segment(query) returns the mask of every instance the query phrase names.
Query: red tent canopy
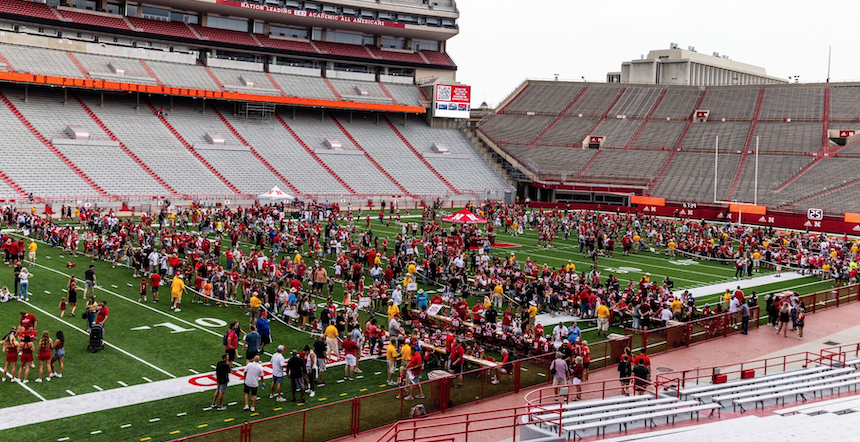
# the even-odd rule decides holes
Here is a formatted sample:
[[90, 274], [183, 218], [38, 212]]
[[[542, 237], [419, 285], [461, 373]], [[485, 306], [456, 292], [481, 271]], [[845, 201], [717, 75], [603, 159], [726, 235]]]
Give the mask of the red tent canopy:
[[442, 218], [442, 221], [457, 224], [486, 224], [489, 222], [487, 220], [476, 215], [472, 213], [468, 210], [464, 208], [460, 211], [447, 217]]

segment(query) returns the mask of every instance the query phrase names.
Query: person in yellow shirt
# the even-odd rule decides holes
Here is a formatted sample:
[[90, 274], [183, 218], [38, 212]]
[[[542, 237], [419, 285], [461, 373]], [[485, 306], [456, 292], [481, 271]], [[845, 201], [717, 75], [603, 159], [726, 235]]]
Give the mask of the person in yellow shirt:
[[496, 284], [493, 290], [492, 303], [496, 308], [501, 309], [503, 305], [504, 295], [504, 289], [501, 284]]
[[389, 300], [388, 305], [387, 314], [389, 321], [393, 319], [395, 315], [399, 315], [400, 311], [399, 307], [395, 304], [394, 304], [393, 300]]
[[327, 353], [327, 358], [330, 360], [339, 360], [339, 334], [337, 328], [332, 323], [325, 329], [324, 333], [326, 337]]
[[529, 321], [529, 325], [534, 329], [536, 316], [538, 310], [535, 302], [534, 301], [530, 301], [530, 305], [528, 309]]
[[679, 298], [676, 297], [672, 302], [670, 307], [676, 320], [680, 320], [681, 318], [682, 313], [683, 305]]
[[672, 260], [675, 258], [675, 254], [676, 244], [674, 241], [670, 240], [667, 246], [668, 247], [668, 251], [669, 259]]
[[565, 271], [569, 273], [573, 272], [574, 274], [576, 271], [576, 267], [572, 260], [569, 260], [565, 267]]
[[400, 371], [401, 376], [405, 375], [406, 369], [410, 362], [412, 358], [413, 353], [412, 349], [410, 345], [410, 339], [406, 339], [400, 349], [400, 358], [401, 362]]
[[755, 251], [754, 251], [752, 255], [753, 261], [753, 268], [755, 272], [759, 272], [761, 253], [757, 250]]
[[723, 311], [726, 312], [728, 311], [730, 302], [731, 300], [731, 293], [729, 289], [726, 289], [724, 294], [723, 297]]
[[597, 334], [598, 336], [602, 333], [606, 337], [608, 334], [610, 311], [608, 307], [602, 302], [596, 307], [597, 323]]
[[407, 273], [413, 276], [416, 274], [416, 265], [414, 262], [410, 262], [407, 267]]
[[180, 312], [181, 297], [185, 293], [186, 289], [183, 279], [183, 277], [181, 274], [177, 274], [173, 279], [171, 285], [171, 310], [174, 310], [174, 312]]
[[297, 265], [301, 263], [302, 257], [300, 253], [296, 253], [296, 254], [293, 259], [293, 265]]
[[391, 386], [397, 384], [392, 379], [393, 375], [397, 370], [397, 361], [400, 356], [399, 352], [393, 340], [388, 345], [386, 349], [386, 358], [388, 370], [387, 377], [387, 384]]
[[30, 244], [28, 246], [28, 258], [31, 264], [34, 264], [36, 260], [36, 253], [38, 246], [35, 241], [36, 240], [31, 240]]
[[250, 324], [252, 325], [256, 324], [257, 319], [260, 317], [262, 301], [259, 297], [257, 292], [253, 292], [251, 298], [249, 299], [250, 315]]

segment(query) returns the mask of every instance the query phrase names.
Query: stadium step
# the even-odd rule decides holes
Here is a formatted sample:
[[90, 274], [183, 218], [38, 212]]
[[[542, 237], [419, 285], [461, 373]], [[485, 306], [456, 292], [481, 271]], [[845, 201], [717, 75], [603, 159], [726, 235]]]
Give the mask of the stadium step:
[[195, 29], [187, 23], [183, 23], [196, 38], [196, 39], [201, 40], [206, 40], [205, 38], [198, 33], [196, 29]]
[[583, 176], [586, 171], [597, 159], [603, 151], [603, 149], [599, 149], [597, 153], [593, 155], [583, 167], [576, 173], [576, 177], [579, 178]]
[[615, 98], [601, 115], [597, 122], [591, 127], [587, 133], [587, 135], [593, 134], [596, 129], [605, 121], [608, 116], [608, 112], [615, 106], [624, 94], [626, 92], [626, 88], [621, 88], [620, 92], [616, 96]]
[[287, 96], [287, 95], [281, 87], [275, 80], [268, 71], [264, 73], [273, 86], [275, 88], [278, 90], [281, 96]]
[[102, 196], [111, 196], [64, 155], [47, 139], [32, 125], [9, 99], [0, 91], [0, 98], [3, 102], [25, 127], [44, 145], [94, 189]]
[[542, 130], [529, 145], [534, 146], [559, 122], [566, 114], [580, 99], [584, 95], [588, 88], [587, 86], [580, 89], [580, 91], [576, 95], [561, 112], [557, 115], [555, 119]]
[[112, 140], [118, 143], [120, 148], [142, 168], [160, 184], [172, 194], [178, 194], [169, 184], [158, 175], [137, 156], [120, 140], [115, 135], [103, 122], [89, 107], [89, 106], [75, 94], [75, 99], [82, 108], [91, 118], [105, 133]]
[[329, 80], [328, 78], [323, 78], [325, 82], [336, 97], [338, 101], [343, 101], [343, 98]]
[[145, 60], [141, 59], [140, 62], [142, 66], [151, 77], [155, 79], [156, 83], [160, 86], [163, 86], [163, 84], [155, 73], [146, 62]]
[[353, 194], [357, 194], [345, 181], [326, 164], [322, 160], [299, 136], [283, 119], [281, 116], [276, 113], [275, 116], [278, 121], [308, 153], [315, 161], [335, 178], [337, 182], [341, 184], [346, 189]]
[[391, 100], [393, 104], [397, 105], [398, 103], [396, 100], [384, 85], [383, 83], [379, 82], [378, 84], [387, 97]]
[[641, 125], [637, 129], [626, 145], [624, 150], [630, 150], [637, 139], [643, 131], [646, 125], [651, 119], [667, 93], [669, 89], [663, 89], [662, 91], [652, 106]]
[[223, 85], [220, 81], [211, 70], [209, 67], [204, 65], [204, 67], [207, 73], [212, 79], [218, 87], [219, 89], [220, 90], [224, 91], [225, 89]]
[[459, 191], [432, 166], [412, 145], [392, 123], [385, 115], [385, 119], [388, 125], [397, 136], [421, 162], [449, 188], [453, 192], [458, 195], [462, 192]]
[[829, 147], [829, 138], [828, 134], [829, 130], [830, 110], [830, 88], [825, 86], [824, 90], [823, 105], [822, 120], [823, 118], [822, 131], [822, 135], [821, 150], [823, 154]]
[[92, 80], [93, 79], [90, 75], [88, 71], [86, 69], [72, 52], [67, 52], [68, 57], [70, 58], [75, 65], [80, 71], [88, 80]]
[[645, 192], [646, 195], [650, 195], [667, 172], [678, 151], [681, 149], [681, 146], [693, 122], [693, 113], [700, 108], [704, 100], [707, 91], [702, 91], [690, 115], [686, 119], [686, 124], [684, 128], [673, 147], [670, 155], [667, 159], [659, 173], [649, 184]]
[[147, 101], [147, 105], [152, 112], [183, 146], [208, 169], [235, 193], [238, 194], [243, 194], [234, 185], [207, 161], [182, 137], [164, 117], [163, 115], [159, 115], [159, 112], [151, 102]]
[[406, 196], [413, 198], [416, 197], [409, 192], [403, 186], [381, 166], [359, 143], [337, 119], [334, 115], [330, 115], [332, 120], [342, 132], [358, 149], [362, 151], [368, 160], [385, 176]]
[[744, 143], [743, 149], [740, 156], [737, 167], [729, 188], [724, 198], [727, 201], [731, 201], [735, 193], [742, 176], [745, 161], [748, 155], [754, 136], [757, 123], [760, 113], [765, 94], [765, 90], [763, 87], [759, 92], [752, 119], [748, 133]]
[[795, 174], [787, 180], [778, 186], [774, 189], [774, 193], [779, 193], [790, 185], [822, 161], [823, 157], [818, 157]]
[[24, 197], [28, 197], [28, 193], [25, 191], [16, 183], [9, 177], [4, 173], [0, 170], [0, 178], [6, 185], [14, 190]]
[[235, 127], [231, 125], [217, 108], [213, 106], [213, 110], [218, 117], [228, 129], [244, 146], [248, 147], [251, 153], [292, 191], [295, 196], [301, 194], [293, 184], [291, 183], [278, 171], [252, 146], [248, 143], [246, 139], [239, 134]]
[[0, 63], [1, 63], [6, 66], [6, 70], [9, 72], [16, 72], [2, 53], [0, 53]]

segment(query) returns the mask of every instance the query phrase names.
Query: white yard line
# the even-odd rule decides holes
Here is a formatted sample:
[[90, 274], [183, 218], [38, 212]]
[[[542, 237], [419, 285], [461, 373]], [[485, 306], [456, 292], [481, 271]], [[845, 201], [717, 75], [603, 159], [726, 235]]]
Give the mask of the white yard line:
[[[31, 393], [35, 396], [42, 401], [46, 401], [48, 400], [41, 395], [28, 386], [28, 385], [21, 382], [14, 382], [19, 385], [23, 388]], [[15, 378], [11, 373], [4, 373], [4, 375], [12, 379], [16, 379]]]
[[[104, 343], [108, 346], [162, 373], [172, 378], [176, 378], [176, 376], [145, 360], [136, 356], [117, 346], [105, 340]], [[45, 315], [49, 316], [71, 328], [76, 330], [88, 336], [89, 334], [84, 330], [66, 321], [62, 318], [60, 318], [26, 301], [20, 301], [29, 306], [29, 307], [38, 311]]]

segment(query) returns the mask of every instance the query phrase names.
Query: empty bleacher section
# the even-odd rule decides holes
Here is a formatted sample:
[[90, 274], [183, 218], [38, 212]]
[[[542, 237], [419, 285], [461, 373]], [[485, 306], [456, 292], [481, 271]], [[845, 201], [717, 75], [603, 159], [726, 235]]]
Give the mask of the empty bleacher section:
[[840, 86], [840, 87], [830, 87], [830, 120], [841, 120], [856, 121], [860, 116], [860, 86]]
[[111, 14], [84, 12], [79, 12], [72, 10], [69, 8], [63, 8], [59, 13], [69, 21], [94, 26], [122, 29], [131, 29], [122, 16]]
[[322, 78], [318, 77], [310, 77], [273, 73], [272, 72], [271, 76], [287, 96], [331, 100], [336, 100], [337, 98]]
[[588, 88], [575, 104], [568, 110], [567, 115], [581, 115], [585, 117], [600, 117], [607, 113], [610, 106], [622, 90], [622, 88], [614, 87], [601, 87], [590, 85]]
[[632, 151], [605, 149], [582, 174], [582, 176], [595, 178], [604, 177], [610, 177], [614, 178], [627, 177], [632, 180], [650, 180], [658, 174], [671, 152], [661, 151]]
[[174, 135], [144, 106], [136, 110], [134, 101], [116, 96], [106, 100], [104, 107], [100, 107], [98, 97], [81, 96], [89, 107], [116, 136], [124, 144], [138, 157], [178, 192], [191, 195], [202, 195], [211, 194], [224, 195], [234, 193], [219, 179], [215, 176], [180, 143]]
[[702, 91], [698, 89], [687, 88], [679, 89], [667, 89], [667, 92], [652, 116], [652, 119], [664, 119], [669, 118], [673, 120], [686, 118], [690, 117], [695, 109], [695, 106], [701, 95]]
[[14, 70], [17, 72], [45, 75], [63, 76], [73, 78], [84, 78], [84, 76], [71, 59], [66, 52], [57, 50], [21, 46], [7, 45], [0, 45], [0, 51], [5, 57]]
[[[400, 193], [397, 187], [375, 167], [347, 137], [332, 122], [327, 114], [323, 119], [320, 112], [303, 111], [296, 113], [296, 117], [287, 121], [296, 133], [310, 149], [316, 152], [318, 157], [326, 164], [352, 188], [357, 192], [369, 194], [384, 194], [391, 195]], [[340, 143], [342, 152], [328, 152], [335, 149], [325, 146], [326, 139], [335, 140]]]
[[610, 118], [614, 116], [625, 116], [628, 118], [644, 118], [653, 107], [663, 90], [662, 88], [651, 88], [631, 87], [626, 89], [624, 93], [618, 101], [608, 113]]
[[208, 27], [192, 24], [191, 27], [202, 37], [207, 40], [240, 45], [253, 46], [261, 46], [250, 33], [245, 32]]
[[384, 119], [378, 122], [375, 115], [361, 114], [354, 115], [351, 122], [348, 115], [336, 114], [334, 117], [355, 140], [387, 173], [410, 193], [414, 195], [439, 195], [448, 193], [449, 189], [397, 136], [388, 126]]
[[329, 81], [343, 99], [350, 101], [372, 102], [379, 103], [384, 103], [391, 104], [391, 99], [385, 93], [377, 83], [349, 80], [330, 79]]
[[735, 153], [743, 150], [744, 144], [749, 131], [750, 124], [745, 122], [711, 122], [709, 123], [696, 123], [692, 124], [682, 143], [681, 148], [687, 151], [705, 151], [714, 152], [716, 137], [719, 136], [719, 148], [720, 152], [730, 152]]
[[821, 121], [823, 116], [824, 94], [824, 88], [818, 87], [803, 87], [789, 86], [787, 87], [776, 87], [768, 88], [762, 103], [759, 120], [781, 120], [789, 118], [793, 120], [816, 121]]
[[[431, 129], [422, 119], [415, 117], [409, 117], [405, 125], [392, 121], [400, 133], [408, 140], [411, 145], [423, 155], [426, 160], [456, 188], [466, 190], [501, 189], [508, 187], [503, 180], [497, 176], [481, 158], [470, 143], [458, 129]], [[448, 153], [444, 154], [434, 150], [434, 145], [446, 148]]]
[[[776, 188], [813, 161], [811, 156], [789, 156], [759, 155], [758, 162], [758, 203], [776, 206], [787, 203], [785, 192], [778, 194], [772, 193]], [[734, 196], [739, 201], [754, 201], [755, 187], [755, 158], [748, 157], [743, 166], [743, 171]]]
[[280, 95], [280, 91], [267, 77], [264, 72], [260, 71], [255, 72], [247, 70], [228, 69], [211, 67], [210, 70], [224, 87], [228, 91], [244, 93], [267, 95]]
[[[754, 135], [759, 137], [759, 148], [761, 152], [777, 152], [799, 154], [806, 152], [817, 152], [821, 147], [822, 128], [820, 123], [801, 123], [793, 122], [789, 123], [777, 122], [757, 122]], [[755, 139], [750, 146], [752, 150], [755, 146]]]
[[185, 23], [181, 22], [170, 22], [166, 21], [145, 19], [136, 17], [127, 17], [133, 26], [139, 30], [147, 33], [186, 38], [191, 39], [196, 39], [197, 37]]
[[543, 146], [539, 147], [510, 145], [505, 148], [522, 163], [531, 168], [536, 172], [546, 173], [554, 175], [560, 174], [564, 174], [569, 178], [573, 178], [588, 162], [597, 152], [591, 149], [585, 149], [561, 147], [547, 147]]
[[716, 88], [714, 89], [708, 89], [700, 108], [704, 110], [710, 110], [710, 120], [718, 121], [724, 118], [727, 120], [747, 120], [751, 119], [753, 115], [758, 94], [760, 89], [752, 88]]
[[[24, 126], [7, 106], [0, 104], [0, 127], [3, 127], [3, 153], [0, 157], [0, 170], [28, 193], [40, 196], [58, 197], [65, 196], [95, 196], [99, 193], [84, 180]], [[23, 101], [7, 97], [13, 105], [18, 106]]]
[[599, 120], [595, 118], [563, 117], [559, 120], [557, 124], [550, 129], [541, 139], [540, 143], [548, 145], [564, 145], [571, 146], [581, 144], [585, 136], [588, 135], [589, 130], [597, 124]]
[[405, 105], [422, 106], [421, 102], [429, 102], [429, 100], [424, 96], [419, 88], [413, 85], [397, 84], [386, 84], [385, 87], [397, 102]]
[[[498, 142], [515, 144], [518, 143], [526, 143], [530, 142], [550, 124], [556, 118], [549, 116], [507, 115], [495, 115], [482, 124], [481, 128], [493, 139]], [[569, 118], [564, 118], [549, 132], [551, 133], [557, 130], [559, 126], [567, 125]], [[570, 141], [567, 137], [564, 142], [569, 141], [575, 143], [583, 141], [581, 136], [579, 139]], [[543, 142], [550, 143], [554, 142], [547, 139], [548, 134], [544, 136]]]
[[[309, 195], [323, 194], [336, 195], [343, 195], [352, 193], [345, 188], [310, 155], [289, 133], [277, 120], [268, 120], [247, 119], [231, 114], [222, 108], [222, 114], [238, 132], [268, 162], [294, 185], [301, 193]], [[296, 125], [284, 114], [283, 119], [292, 126]]]
[[640, 148], [672, 148], [675, 144], [686, 126], [686, 122], [664, 121], [651, 119], [642, 129], [639, 135], [633, 143], [633, 147]]
[[165, 86], [192, 88], [206, 90], [221, 90], [215, 82], [202, 67], [196, 67], [193, 65], [165, 62], [151, 61], [146, 62], [158, 78]]
[[[621, 148], [625, 147], [643, 122], [640, 120], [635, 120], [616, 118], [610, 117], [600, 123], [593, 131], [592, 135], [605, 136], [604, 147], [614, 147]], [[580, 137], [580, 143], [583, 137]]]
[[42, 3], [28, 1], [10, 0], [2, 0], [0, 3], [0, 12], [8, 13], [39, 18], [52, 20], [56, 20], [60, 19], [55, 10]]
[[[665, 174], [657, 183], [653, 195], [672, 195], [673, 200], [682, 201], [714, 201], [714, 155], [682, 152], [678, 152], [672, 160]], [[719, 156], [717, 196], [719, 200], [728, 191], [732, 178], [737, 168], [740, 156], [735, 154], [724, 154]]]
[[582, 88], [581, 86], [568, 84], [544, 83], [536, 83], [531, 85], [512, 101], [505, 109], [505, 113], [528, 112], [556, 115], [562, 111], [576, 96]]
[[14, 199], [19, 198], [22, 196], [14, 189], [8, 185], [4, 181], [0, 180], [0, 199], [6, 200], [7, 199]]
[[[860, 159], [854, 158], [824, 158], [779, 192], [780, 198], [792, 202], [830, 190], [851, 182], [857, 179], [860, 168]], [[843, 212], [852, 207], [857, 208], [860, 204], [857, 200], [845, 199], [841, 204], [834, 207], [840, 207]]]
[[157, 80], [150, 76], [138, 59], [123, 58], [81, 53], [76, 53], [75, 57], [89, 74], [93, 79], [101, 79], [109, 81], [119, 81], [132, 83], [155, 84]]

